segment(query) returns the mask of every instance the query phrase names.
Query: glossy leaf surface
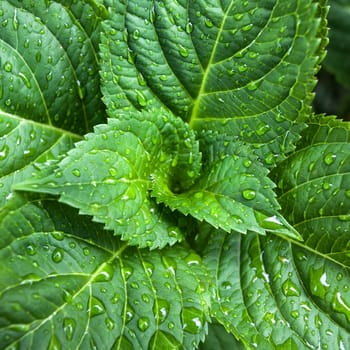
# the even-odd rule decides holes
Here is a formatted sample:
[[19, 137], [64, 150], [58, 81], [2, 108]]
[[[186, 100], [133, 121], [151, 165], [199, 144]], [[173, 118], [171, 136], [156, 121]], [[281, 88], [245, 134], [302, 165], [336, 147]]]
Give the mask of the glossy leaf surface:
[[102, 8], [90, 6], [84, 2], [69, 1], [57, 2], [40, 0], [35, 2], [10, 0], [0, 2], [0, 20], [2, 24], [0, 34], [1, 63], [0, 68], [0, 106], [1, 110], [43, 123], [63, 128], [81, 134], [87, 133], [95, 123], [104, 120], [104, 110], [100, 99], [98, 69], [98, 48], [101, 17], [103, 13]]
[[193, 348], [206, 334], [209, 302], [206, 272], [199, 256], [184, 246], [152, 252], [129, 247], [111, 235], [107, 234], [100, 225], [93, 224], [67, 207], [49, 200], [45, 201], [31, 201], [13, 210], [0, 224], [1, 235], [0, 258], [2, 265], [0, 285], [0, 346], [46, 349], [52, 347], [84, 348], [89, 347], [121, 349], [160, 349]]
[[222, 2], [214, 1], [188, 1], [176, 2], [130, 1], [118, 4], [117, 9], [106, 23], [101, 45], [103, 93], [110, 117], [120, 109], [146, 109], [164, 105], [188, 122], [195, 130], [212, 129], [238, 136], [242, 140], [259, 148], [258, 153], [266, 164], [273, 164], [286, 152], [290, 152], [303, 126], [294, 122], [305, 120], [310, 110], [308, 103], [312, 98], [314, 68], [319, 60], [321, 36], [318, 15], [325, 16], [324, 4], [311, 1], [268, 1]]

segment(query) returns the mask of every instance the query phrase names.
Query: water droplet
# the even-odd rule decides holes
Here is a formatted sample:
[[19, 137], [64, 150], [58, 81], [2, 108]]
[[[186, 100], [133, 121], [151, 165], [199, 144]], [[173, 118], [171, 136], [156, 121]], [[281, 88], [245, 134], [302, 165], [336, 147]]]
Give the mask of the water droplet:
[[12, 72], [13, 67], [11, 63], [7, 61], [8, 62], [5, 62], [4, 66], [4, 70], [7, 72]]
[[204, 22], [205, 22], [205, 24], [208, 28], [212, 28], [213, 26], [213, 24], [211, 20], [207, 18], [206, 18]]
[[266, 134], [266, 132], [270, 130], [271, 127], [267, 124], [263, 123], [261, 123], [257, 126], [256, 133], [257, 135], [261, 136], [265, 134]]
[[62, 241], [64, 238], [65, 237], [64, 232], [60, 231], [55, 231], [51, 233], [51, 235], [55, 240]]
[[327, 153], [329, 154], [326, 154], [324, 158], [324, 162], [326, 165], [330, 165], [333, 164], [336, 159], [336, 154], [331, 153]]
[[327, 281], [327, 276], [323, 269], [322, 268], [318, 269], [311, 268], [310, 273], [310, 290], [312, 294], [319, 297], [323, 299], [328, 291], [330, 285]]
[[76, 327], [76, 322], [74, 319], [70, 318], [64, 318], [63, 325], [63, 329], [67, 340], [72, 340]]
[[341, 293], [340, 292], [336, 292], [334, 296], [332, 304], [332, 308], [336, 311], [341, 313], [345, 315], [349, 323], [350, 321], [350, 306], [344, 299]]
[[288, 297], [289, 296], [300, 296], [301, 293], [299, 287], [290, 279], [288, 279], [283, 283], [282, 288], [283, 294]]
[[115, 322], [110, 318], [108, 316], [105, 320], [105, 323], [108, 330], [113, 330], [115, 326]]
[[189, 56], [189, 52], [188, 48], [185, 47], [181, 45], [179, 45], [179, 52], [181, 56], [185, 58]]
[[134, 40], [138, 40], [140, 36], [140, 32], [137, 28], [133, 33], [133, 35], [132, 35]]
[[167, 75], [162, 74], [162, 75], [159, 76], [159, 79], [162, 81], [166, 81], [168, 79]]
[[37, 252], [36, 247], [34, 245], [30, 244], [28, 244], [25, 249], [26, 253], [31, 256], [35, 255]]
[[98, 270], [95, 278], [94, 279], [95, 282], [107, 282], [112, 280], [114, 273], [114, 269], [112, 265], [110, 264], [105, 264], [102, 269]]
[[129, 322], [133, 319], [134, 315], [134, 310], [129, 306], [131, 305], [127, 305], [126, 312], [126, 321]]
[[52, 259], [55, 263], [59, 263], [63, 260], [64, 256], [64, 252], [62, 248], [55, 248], [52, 254]]
[[248, 67], [246, 64], [241, 64], [243, 65], [239, 65], [238, 68], [239, 72], [243, 72], [247, 71]]
[[202, 330], [203, 326], [202, 320], [197, 316], [202, 314], [202, 312], [196, 308], [190, 307], [189, 308], [185, 308], [182, 310], [182, 314], [183, 330], [189, 333], [193, 334], [197, 334]]
[[131, 276], [133, 273], [134, 269], [130, 266], [123, 266], [121, 270], [123, 276], [125, 280], [128, 280]]
[[73, 175], [77, 177], [80, 177], [81, 175], [81, 173], [79, 169], [73, 169], [72, 172]]
[[128, 338], [123, 335], [120, 335], [115, 341], [111, 348], [112, 349], [117, 349], [130, 350], [134, 350], [135, 348], [128, 339]]
[[290, 315], [295, 319], [297, 319], [298, 318], [300, 314], [298, 310], [295, 310], [291, 311]]
[[252, 161], [248, 159], [246, 159], [245, 161], [244, 159], [243, 165], [247, 168], [248, 168], [252, 165]]
[[91, 296], [90, 299], [90, 310], [89, 308], [90, 313], [90, 317], [92, 317], [105, 313], [105, 307], [101, 300], [98, 299], [98, 298]]
[[256, 193], [254, 190], [250, 189], [247, 189], [242, 192], [243, 199], [244, 197], [247, 200], [252, 200], [256, 197]]
[[50, 342], [47, 348], [49, 350], [60, 350], [62, 348], [61, 344], [58, 339], [55, 335], [53, 335], [50, 340]]
[[6, 145], [4, 145], [0, 150], [0, 161], [5, 159], [8, 156], [9, 152], [9, 147]]
[[88, 247], [84, 247], [86, 248], [83, 248], [83, 253], [85, 256], [89, 256], [90, 254], [90, 249]]
[[249, 31], [253, 28], [253, 24], [249, 24], [247, 25], [246, 25], [242, 27], [242, 31]]
[[177, 239], [180, 239], [182, 235], [181, 236], [181, 232], [179, 228], [175, 226], [169, 226], [167, 230], [168, 234], [169, 237]]
[[170, 308], [170, 304], [167, 300], [161, 299], [157, 299], [154, 303], [153, 308], [153, 312], [157, 321], [160, 323], [164, 322], [169, 313]]
[[41, 62], [41, 52], [37, 52], [35, 56], [35, 58], [38, 63]]
[[192, 33], [193, 29], [193, 24], [190, 22], [189, 21], [186, 25], [185, 30], [187, 34], [188, 32], [188, 34]]
[[239, 21], [243, 19], [244, 15], [243, 13], [237, 13], [233, 16], [236, 21]]
[[184, 259], [187, 265], [191, 266], [196, 265], [201, 265], [201, 259], [197, 254], [193, 253], [189, 253]]
[[32, 86], [30, 81], [27, 76], [20, 72], [19, 74], [18, 72], [18, 75], [21, 79], [27, 88], [30, 89]]
[[51, 72], [49, 72], [46, 76], [47, 81], [51, 81], [53, 76], [53, 73]]
[[141, 107], [145, 107], [147, 104], [147, 100], [146, 98], [142, 92], [138, 90], [135, 90], [137, 101]]
[[150, 321], [148, 317], [140, 317], [137, 324], [139, 329], [143, 332], [147, 330], [150, 326]]

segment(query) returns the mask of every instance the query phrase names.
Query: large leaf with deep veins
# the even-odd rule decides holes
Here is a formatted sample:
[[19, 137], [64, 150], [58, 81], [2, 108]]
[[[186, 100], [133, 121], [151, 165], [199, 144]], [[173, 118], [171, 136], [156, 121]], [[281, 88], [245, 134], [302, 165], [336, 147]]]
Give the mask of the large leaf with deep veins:
[[103, 71], [102, 75], [104, 100], [107, 104], [109, 115], [113, 117], [115, 111], [121, 109], [150, 109], [163, 104], [189, 123], [195, 130], [211, 129], [237, 136], [246, 142], [254, 145], [265, 164], [272, 164], [284, 154], [292, 150], [302, 125], [294, 122], [306, 120], [310, 111], [311, 92], [315, 84], [314, 75], [325, 41], [320, 39], [320, 13], [322, 23], [326, 12], [323, 2], [309, 1], [281, 1], [277, 0], [255, 1], [186, 1], [141, 1], [115, 2], [111, 11], [111, 19], [104, 23], [105, 33], [102, 38], [101, 54]]
[[251, 234], [244, 236], [230, 235], [206, 226], [202, 228], [202, 233], [207, 232], [207, 240], [204, 260], [211, 271], [214, 279], [215, 288], [212, 311], [213, 316], [246, 345], [256, 344], [265, 349], [287, 348], [292, 349], [310, 349], [327, 348], [347, 349], [350, 345], [350, 262], [349, 258], [350, 224], [350, 163], [349, 158], [350, 132], [347, 124], [333, 118], [316, 117], [306, 130], [296, 152], [279, 165], [272, 173], [272, 177], [279, 180], [279, 200], [282, 206], [282, 211], [303, 237], [304, 243], [284, 240], [272, 235], [262, 236]]
[[41, 349], [76, 348], [141, 349], [162, 349], [193, 348], [204, 338], [207, 328], [209, 297], [206, 271], [199, 256], [185, 246], [155, 251], [141, 250], [131, 247], [105, 232], [101, 226], [93, 223], [69, 208], [49, 199], [40, 201], [34, 198], [21, 206], [12, 208], [11, 213], [1, 220], [0, 227], [1, 234], [0, 249], [1, 272], [0, 287], [0, 343], [2, 348], [10, 347]]
[[101, 100], [99, 79], [98, 52], [101, 19], [106, 15], [106, 10], [91, 0], [91, 6], [82, 1], [47, 1], [41, 0], [33, 2], [29, 1], [8, 0], [0, 3], [0, 20], [2, 24], [0, 34], [1, 63], [0, 68], [0, 109], [13, 114], [47, 124], [57, 126], [81, 134], [91, 130], [93, 125], [104, 120], [104, 110]]

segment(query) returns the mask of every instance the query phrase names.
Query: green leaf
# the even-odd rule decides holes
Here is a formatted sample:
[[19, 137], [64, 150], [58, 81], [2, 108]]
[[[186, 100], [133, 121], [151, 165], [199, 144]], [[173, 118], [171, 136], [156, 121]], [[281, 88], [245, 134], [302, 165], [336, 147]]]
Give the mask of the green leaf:
[[199, 256], [185, 246], [159, 251], [140, 250], [128, 246], [104, 231], [99, 224], [92, 223], [69, 208], [50, 200], [28, 202], [22, 206], [13, 208], [12, 212], [0, 223], [1, 238], [0, 245], [1, 274], [0, 283], [0, 348], [12, 347], [41, 349], [65, 347], [74, 349], [83, 348], [144, 349], [192, 349], [205, 337], [207, 326], [209, 301], [208, 290], [208, 278]]
[[73, 142], [79, 140], [79, 136], [48, 125], [40, 124], [36, 122], [22, 119], [17, 116], [6, 113], [0, 111], [0, 209], [0, 220], [3, 213], [7, 211], [15, 202], [18, 205], [27, 199], [26, 195], [13, 191], [12, 186], [29, 178], [36, 172], [39, 166], [43, 166], [50, 164], [61, 156], [66, 151], [73, 147]]
[[0, 109], [16, 115], [83, 134], [92, 129], [93, 124], [104, 121], [104, 110], [101, 100], [98, 72], [98, 57], [97, 53], [99, 41], [101, 8], [96, 5], [91, 6], [84, 1], [48, 1], [42, 0], [36, 1], [34, 6], [32, 1], [22, 1], [10, 0], [1, 2], [0, 9], [2, 26], [0, 36], [1, 59], [0, 64]]
[[95, 221], [105, 223], [107, 229], [112, 230], [133, 245], [156, 248], [182, 240], [183, 236], [177, 227], [177, 216], [171, 214], [167, 208], [156, 203], [150, 196], [151, 180], [155, 173], [165, 176], [175, 186], [187, 186], [192, 183], [199, 170], [201, 157], [193, 134], [183, 121], [173, 117], [170, 113], [159, 112], [121, 114], [118, 119], [110, 119], [108, 125], [95, 126], [95, 132], [86, 135], [84, 141], [78, 143], [59, 164], [37, 173], [37, 178], [33, 177], [13, 187], [17, 189], [28, 190], [60, 195], [61, 201], [79, 209], [81, 214], [92, 215]]
[[324, 67], [330, 72], [334, 73], [338, 81], [344, 85], [350, 88], [350, 64], [349, 60], [350, 50], [350, 40], [348, 34], [350, 30], [350, 3], [346, 0], [329, 0], [330, 9], [328, 19], [328, 24], [330, 28], [329, 35], [329, 44], [327, 48], [327, 55], [323, 63]]
[[115, 4], [116, 9], [106, 23], [101, 47], [102, 75], [102, 88], [109, 115], [113, 117], [114, 112], [124, 108], [146, 109], [164, 105], [188, 122], [195, 130], [212, 129], [237, 136], [242, 140], [255, 146], [259, 155], [264, 163], [271, 165], [287, 152], [291, 151], [304, 125], [295, 122], [306, 120], [309, 114], [314, 80], [315, 67], [323, 53], [326, 29], [325, 20], [326, 8], [324, 2], [304, 1], [271, 1], [227, 2], [211, 1], [156, 2], [144, 0], [141, 7], [139, 0]]
[[296, 152], [279, 165], [271, 174], [275, 181], [278, 177], [279, 199], [286, 217], [298, 230], [303, 237], [306, 245], [323, 255], [325, 259], [333, 260], [348, 266], [350, 262], [348, 255], [349, 249], [347, 243], [349, 239], [350, 205], [350, 129], [348, 124], [333, 118], [318, 117], [304, 133], [303, 138]]
[[328, 348], [347, 349], [350, 345], [348, 313], [350, 277], [348, 267], [340, 267], [318, 254], [273, 235], [264, 236], [252, 234], [244, 235], [232, 235], [207, 227], [208, 235], [208, 242], [204, 258], [204, 262], [211, 272], [215, 289], [212, 300], [212, 315], [249, 348], [257, 347], [264, 349], [316, 349], [320, 347]]
[[165, 182], [163, 178], [155, 178], [152, 194], [158, 201], [164, 203], [173, 210], [177, 209], [185, 215], [190, 214], [200, 221], [205, 220], [213, 226], [221, 228], [228, 232], [235, 231], [245, 234], [248, 230], [263, 234], [268, 231], [291, 236], [298, 239], [299, 235], [278, 212], [279, 207], [273, 191], [275, 184], [267, 177], [268, 171], [257, 159], [251, 149], [238, 141], [226, 136], [209, 133], [202, 135], [201, 149], [205, 162], [202, 168], [202, 174], [196, 183], [187, 191], [180, 193], [174, 193]]
[[199, 346], [198, 350], [223, 350], [232, 349], [236, 350], [245, 349], [244, 345], [236, 340], [233, 336], [224, 329], [220, 324], [214, 321], [213, 323], [209, 324], [208, 331], [208, 335], [204, 343]]

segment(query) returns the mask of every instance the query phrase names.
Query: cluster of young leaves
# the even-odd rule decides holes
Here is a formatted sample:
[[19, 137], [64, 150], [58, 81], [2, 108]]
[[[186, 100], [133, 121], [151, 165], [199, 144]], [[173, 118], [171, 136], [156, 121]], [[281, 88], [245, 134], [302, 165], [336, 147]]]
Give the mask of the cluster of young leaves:
[[335, 118], [314, 115], [312, 107], [315, 76], [323, 59], [327, 40], [327, 6], [324, 0], [205, 1], [97, 0], [9, 0], [0, 3], [0, 231], [0, 348], [204, 349], [239, 348], [288, 349], [350, 348], [350, 244], [350, 125]]

